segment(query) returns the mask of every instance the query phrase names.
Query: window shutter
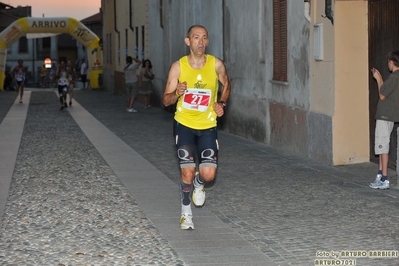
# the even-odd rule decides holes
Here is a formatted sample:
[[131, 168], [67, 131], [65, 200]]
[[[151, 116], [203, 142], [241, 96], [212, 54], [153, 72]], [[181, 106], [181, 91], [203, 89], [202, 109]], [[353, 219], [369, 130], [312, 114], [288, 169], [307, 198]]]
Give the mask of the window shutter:
[[273, 0], [273, 79], [280, 81], [287, 81], [287, 0]]

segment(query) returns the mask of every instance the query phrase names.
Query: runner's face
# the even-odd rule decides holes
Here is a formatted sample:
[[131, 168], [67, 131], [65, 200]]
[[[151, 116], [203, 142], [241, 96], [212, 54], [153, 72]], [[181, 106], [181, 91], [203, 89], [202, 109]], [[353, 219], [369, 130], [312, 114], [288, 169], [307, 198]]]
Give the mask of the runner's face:
[[192, 29], [190, 35], [188, 40], [187, 38], [187, 45], [189, 45], [191, 50], [197, 55], [201, 55], [205, 53], [206, 48], [209, 42], [207, 32], [204, 28], [198, 27], [196, 27]]

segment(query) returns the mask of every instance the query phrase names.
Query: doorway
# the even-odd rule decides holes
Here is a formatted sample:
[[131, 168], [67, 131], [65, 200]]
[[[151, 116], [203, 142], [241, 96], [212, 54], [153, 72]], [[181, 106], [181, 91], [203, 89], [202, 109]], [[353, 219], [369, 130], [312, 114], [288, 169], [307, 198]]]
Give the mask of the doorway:
[[[393, 50], [399, 50], [399, 0], [368, 0], [368, 10], [369, 16], [368, 20], [369, 28], [369, 70], [373, 67], [377, 68], [380, 72], [384, 80], [386, 80], [390, 74], [390, 73], [387, 67], [387, 54]], [[379, 98], [377, 84], [369, 71], [369, 99], [370, 139], [370, 161], [374, 162], [378, 162], [378, 157], [374, 154], [375, 116], [377, 105]], [[396, 168], [396, 163], [397, 157], [396, 153], [397, 149], [397, 134], [398, 122], [394, 128], [391, 137], [389, 159], [389, 168]]]

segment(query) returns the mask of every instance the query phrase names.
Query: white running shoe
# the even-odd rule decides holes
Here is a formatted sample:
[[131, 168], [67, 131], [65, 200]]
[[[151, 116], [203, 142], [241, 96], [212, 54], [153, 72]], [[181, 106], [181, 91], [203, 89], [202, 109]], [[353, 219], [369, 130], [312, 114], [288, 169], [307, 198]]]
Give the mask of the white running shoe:
[[205, 188], [204, 190], [204, 185], [200, 185], [200, 186], [194, 188], [192, 195], [192, 201], [195, 206], [200, 207], [204, 205], [206, 197]]
[[[200, 184], [194, 180], [194, 189], [192, 195], [192, 201], [194, 205], [198, 207], [202, 207], [204, 205], [206, 197], [205, 189], [204, 188], [204, 184]], [[198, 172], [196, 172], [196, 177], [194, 178], [197, 178]]]
[[377, 174], [374, 182], [375, 183], [381, 180], [382, 176], [381, 174]]
[[184, 213], [181, 215], [180, 224], [181, 229], [186, 230], [190, 229], [194, 230], [195, 228], [192, 219], [192, 214]]
[[374, 182], [369, 184], [370, 187], [374, 186], [374, 184], [376, 184], [381, 181], [382, 175], [381, 174], [377, 174], [375, 179]]
[[389, 180], [384, 180], [386, 181], [377, 180], [379, 181], [370, 184], [370, 187], [374, 189], [389, 189], [390, 185]]

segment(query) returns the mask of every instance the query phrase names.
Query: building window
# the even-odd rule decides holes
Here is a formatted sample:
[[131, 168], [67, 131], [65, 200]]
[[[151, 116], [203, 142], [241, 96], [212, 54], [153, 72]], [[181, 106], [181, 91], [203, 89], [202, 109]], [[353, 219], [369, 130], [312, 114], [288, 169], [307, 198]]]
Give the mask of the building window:
[[42, 39], [43, 44], [42, 48], [43, 46], [43, 49], [50, 49], [51, 47], [51, 39], [50, 37], [46, 37]]
[[112, 43], [112, 33], [110, 33], [109, 36], [109, 63], [112, 64], [113, 64], [113, 53], [112, 48], [113, 50]]
[[105, 47], [106, 47], [105, 56], [106, 63], [110, 63], [109, 48], [110, 44], [109, 39], [109, 35], [107, 32], [106, 36]]
[[22, 36], [21, 38], [20, 36], [19, 43], [19, 53], [27, 53], [28, 51], [28, 42], [26, 36]]
[[113, 57], [112, 50], [112, 35], [113, 34], [109, 33], [107, 34], [106, 35], [106, 42], [105, 46], [106, 50], [104, 54], [105, 54], [105, 59], [108, 64], [112, 64], [112, 55]]
[[59, 62], [63, 62], [66, 63], [67, 62], [67, 58], [65, 56], [61, 56], [60, 58], [59, 56]]
[[104, 54], [104, 64], [108, 64], [109, 63], [108, 52], [108, 45], [109, 47], [108, 38], [108, 33], [106, 33], [105, 36], [104, 49], [105, 47]]
[[287, 81], [287, 0], [273, 0], [273, 80], [282, 81]]
[[117, 49], [118, 53], [117, 51], [118, 57], [118, 65], [122, 64], [121, 63], [121, 43], [120, 32], [118, 32], [118, 51]]

